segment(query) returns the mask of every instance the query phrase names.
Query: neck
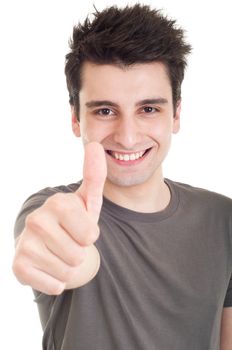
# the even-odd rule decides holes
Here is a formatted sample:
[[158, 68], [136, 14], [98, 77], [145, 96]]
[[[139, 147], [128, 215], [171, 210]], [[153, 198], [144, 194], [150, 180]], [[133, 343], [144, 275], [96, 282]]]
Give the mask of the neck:
[[162, 174], [159, 176], [151, 179], [145, 183], [131, 186], [118, 186], [112, 183], [108, 180], [106, 180], [103, 193], [105, 197], [116, 204], [126, 208], [132, 210], [145, 213], [149, 213], [161, 211], [165, 209], [169, 203], [171, 197], [169, 188], [164, 181]]

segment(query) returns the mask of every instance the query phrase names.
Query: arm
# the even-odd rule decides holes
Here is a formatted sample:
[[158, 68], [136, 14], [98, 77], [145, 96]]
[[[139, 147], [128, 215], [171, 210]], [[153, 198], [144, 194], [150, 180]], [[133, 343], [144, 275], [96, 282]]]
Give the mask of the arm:
[[220, 350], [232, 350], [232, 307], [224, 307], [223, 309], [221, 327], [221, 335]]

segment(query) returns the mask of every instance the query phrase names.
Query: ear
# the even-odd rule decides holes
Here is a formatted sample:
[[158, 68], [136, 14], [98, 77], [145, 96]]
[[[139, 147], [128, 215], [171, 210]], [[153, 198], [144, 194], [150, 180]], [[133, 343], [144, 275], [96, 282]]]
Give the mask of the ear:
[[74, 134], [78, 137], [82, 136], [81, 135], [80, 128], [80, 123], [77, 118], [75, 112], [74, 106], [71, 106], [71, 110], [72, 122], [72, 129]]
[[180, 128], [180, 121], [181, 105], [181, 100], [180, 98], [177, 102], [174, 116], [173, 121], [173, 131], [172, 129], [173, 134], [179, 133], [178, 132]]

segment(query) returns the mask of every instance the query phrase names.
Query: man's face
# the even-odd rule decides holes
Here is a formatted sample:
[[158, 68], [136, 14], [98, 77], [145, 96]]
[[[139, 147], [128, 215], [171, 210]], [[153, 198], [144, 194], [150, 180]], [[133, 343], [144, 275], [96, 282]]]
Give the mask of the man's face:
[[105, 150], [107, 165], [107, 181], [118, 186], [131, 186], [146, 183], [155, 179], [162, 173], [161, 165], [169, 150], [172, 133], [178, 132], [179, 126], [180, 103], [174, 115], [171, 85], [164, 65], [157, 62], [138, 64], [125, 69], [115, 65], [96, 65], [88, 62], [83, 65], [82, 86], [80, 92], [80, 124], [73, 113], [72, 121], [74, 133], [82, 138], [84, 144], [91, 141], [96, 141], [102, 144]]

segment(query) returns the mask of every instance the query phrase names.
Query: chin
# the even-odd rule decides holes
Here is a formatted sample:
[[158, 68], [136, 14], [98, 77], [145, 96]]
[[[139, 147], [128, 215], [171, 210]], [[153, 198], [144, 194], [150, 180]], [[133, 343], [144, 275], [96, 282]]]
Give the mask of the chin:
[[134, 176], [126, 176], [118, 177], [111, 175], [113, 176], [107, 176], [107, 180], [111, 183], [116, 186], [123, 187], [129, 187], [136, 186], [144, 184], [150, 180], [152, 176], [145, 176], [144, 174], [140, 176], [132, 175]]

